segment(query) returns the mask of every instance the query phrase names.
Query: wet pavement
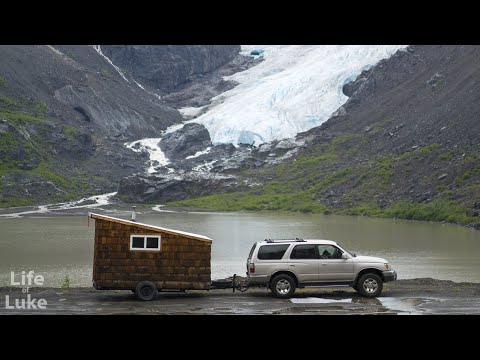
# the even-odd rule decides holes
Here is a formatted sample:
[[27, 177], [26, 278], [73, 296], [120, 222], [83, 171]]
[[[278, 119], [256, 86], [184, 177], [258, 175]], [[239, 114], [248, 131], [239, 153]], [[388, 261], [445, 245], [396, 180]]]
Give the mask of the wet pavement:
[[243, 293], [231, 290], [220, 290], [159, 293], [153, 301], [147, 302], [138, 301], [134, 294], [128, 291], [100, 291], [90, 288], [57, 289], [53, 288], [29, 288], [30, 299], [37, 299], [36, 306], [39, 299], [45, 299], [47, 304], [45, 309], [30, 309], [16, 308], [23, 305], [21, 299], [27, 299], [27, 294], [23, 293], [21, 288], [0, 288], [0, 315], [17, 314], [164, 314], [193, 315], [200, 314], [221, 315], [286, 314], [305, 315], [324, 314], [396, 314], [400, 315], [441, 314], [480, 314], [480, 284], [472, 283], [458, 283], [429, 279], [414, 279], [385, 284], [385, 289], [380, 298], [365, 298], [358, 295], [352, 288], [320, 288], [298, 289], [293, 299], [279, 299], [272, 296], [270, 292], [263, 288], [255, 288]]

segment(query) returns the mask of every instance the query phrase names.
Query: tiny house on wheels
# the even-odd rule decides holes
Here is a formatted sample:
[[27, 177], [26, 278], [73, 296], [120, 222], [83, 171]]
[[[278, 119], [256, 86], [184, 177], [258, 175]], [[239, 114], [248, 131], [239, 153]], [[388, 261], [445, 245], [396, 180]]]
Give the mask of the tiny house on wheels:
[[211, 286], [211, 239], [205, 236], [141, 223], [136, 221], [133, 213], [131, 221], [98, 214], [90, 213], [89, 217], [95, 219], [95, 230], [93, 272], [93, 285], [95, 289], [102, 290], [118, 289], [131, 290], [142, 300], [152, 300], [158, 291], [169, 290], [208, 290]]

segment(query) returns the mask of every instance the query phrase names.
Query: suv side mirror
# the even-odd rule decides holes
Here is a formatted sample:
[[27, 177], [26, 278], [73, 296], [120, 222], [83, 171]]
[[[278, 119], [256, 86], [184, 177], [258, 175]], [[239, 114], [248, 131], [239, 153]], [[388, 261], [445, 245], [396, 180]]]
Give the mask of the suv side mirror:
[[349, 259], [349, 257], [346, 253], [342, 253], [342, 254], [341, 258], [344, 259]]

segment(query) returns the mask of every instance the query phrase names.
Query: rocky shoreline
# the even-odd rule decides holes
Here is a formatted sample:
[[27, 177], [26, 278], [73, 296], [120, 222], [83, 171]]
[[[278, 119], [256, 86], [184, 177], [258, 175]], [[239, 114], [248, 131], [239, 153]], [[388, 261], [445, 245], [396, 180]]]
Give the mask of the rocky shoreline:
[[[98, 208], [89, 209], [87, 208], [77, 208], [48, 211], [41, 211], [42, 206], [31, 206], [0, 208], [0, 219], [3, 217], [21, 217], [34, 214], [36, 217], [67, 216], [79, 216], [86, 215], [89, 211], [100, 210], [105, 213], [119, 214], [123, 213], [130, 214], [132, 204], [118, 200], [117, 202]], [[149, 204], [136, 204], [137, 213], [144, 214], [158, 213], [163, 211], [179, 213], [186, 213], [193, 212], [197, 213], [224, 212], [271, 212], [271, 210], [220, 210], [216, 211], [211, 209], [204, 209], [184, 206], [180, 207], [162, 206], [160, 211], [152, 208], [160, 206], [153, 203]], [[450, 223], [452, 225], [456, 225], [476, 230], [480, 230], [480, 224], [472, 224]], [[442, 224], [446, 221], [435, 221], [408, 219], [400, 219], [398, 220], [408, 221], [433, 223]], [[374, 216], [364, 215], [342, 215], [345, 216], [360, 216], [370, 218], [378, 218]], [[276, 212], [292, 212], [287, 210], [280, 210]], [[384, 218], [397, 219], [394, 217], [381, 217]], [[22, 213], [30, 213], [24, 215]]]

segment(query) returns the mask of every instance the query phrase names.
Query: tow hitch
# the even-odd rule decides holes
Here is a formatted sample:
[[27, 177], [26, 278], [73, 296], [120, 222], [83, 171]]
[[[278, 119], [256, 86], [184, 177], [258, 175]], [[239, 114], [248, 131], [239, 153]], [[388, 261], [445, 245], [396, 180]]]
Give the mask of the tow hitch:
[[243, 292], [247, 291], [249, 287], [248, 283], [248, 279], [244, 278], [242, 278], [238, 279], [236, 274], [232, 275], [234, 276], [228, 278], [222, 279], [217, 279], [212, 281], [211, 284], [211, 289], [227, 289], [231, 288], [234, 293], [236, 289], [242, 292]]

